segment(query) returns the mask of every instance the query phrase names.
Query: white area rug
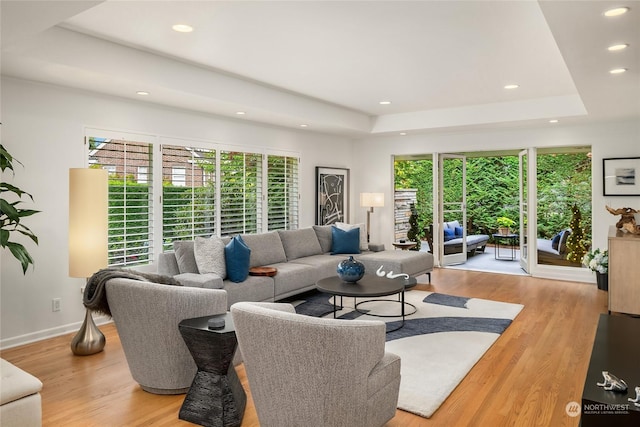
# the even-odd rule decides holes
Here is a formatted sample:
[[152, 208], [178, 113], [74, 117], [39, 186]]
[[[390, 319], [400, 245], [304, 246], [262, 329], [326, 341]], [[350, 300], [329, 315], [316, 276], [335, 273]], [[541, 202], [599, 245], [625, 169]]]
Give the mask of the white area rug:
[[[397, 408], [428, 418], [434, 413], [522, 309], [522, 305], [478, 299], [470, 299], [414, 290], [405, 293], [405, 300], [417, 307], [417, 312], [407, 317], [403, 328], [387, 334], [386, 350], [401, 356], [401, 382]], [[337, 312], [337, 317], [383, 320], [387, 321], [389, 331], [398, 325], [398, 318], [381, 318], [361, 314], [353, 310], [353, 298], [344, 297], [344, 310]], [[396, 301], [374, 301], [361, 304], [358, 308], [378, 314], [397, 315], [400, 311], [400, 304]], [[413, 311], [413, 307], [407, 307], [407, 312]], [[328, 296], [318, 295], [326, 301]], [[323, 317], [332, 317], [331, 313]]]

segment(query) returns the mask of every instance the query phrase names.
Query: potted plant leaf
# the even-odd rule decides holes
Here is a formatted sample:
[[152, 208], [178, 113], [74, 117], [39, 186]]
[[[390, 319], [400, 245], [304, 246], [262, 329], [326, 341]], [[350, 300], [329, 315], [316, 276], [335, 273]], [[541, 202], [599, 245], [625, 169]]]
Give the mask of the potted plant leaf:
[[507, 235], [510, 234], [510, 228], [513, 227], [516, 223], [515, 221], [507, 217], [503, 216], [499, 217], [498, 217], [496, 221], [498, 225], [498, 232], [503, 235]]
[[[0, 182], [0, 246], [3, 248], [8, 248], [13, 256], [21, 263], [23, 272], [25, 275], [29, 265], [33, 265], [34, 261], [26, 248], [21, 244], [10, 240], [15, 233], [18, 233], [28, 237], [38, 245], [38, 238], [30, 229], [21, 222], [24, 217], [28, 217], [40, 211], [29, 209], [23, 209], [19, 206], [23, 201], [23, 196], [27, 196], [33, 201], [32, 195], [11, 184], [4, 182]], [[7, 168], [14, 173], [14, 162], [22, 164], [12, 157], [6, 149], [0, 143], [0, 168], [3, 173]], [[13, 194], [17, 200], [11, 202], [5, 199], [6, 194]]]

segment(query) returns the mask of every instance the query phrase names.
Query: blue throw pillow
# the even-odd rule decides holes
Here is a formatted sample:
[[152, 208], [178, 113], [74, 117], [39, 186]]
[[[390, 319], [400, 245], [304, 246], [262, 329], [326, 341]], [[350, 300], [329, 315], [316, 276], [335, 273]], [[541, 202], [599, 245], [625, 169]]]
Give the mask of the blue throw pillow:
[[462, 237], [463, 235], [463, 231], [462, 227], [456, 227], [455, 226], [454, 231], [455, 236]]
[[247, 246], [239, 235], [235, 236], [224, 248], [227, 274], [227, 278], [231, 281], [237, 283], [245, 281], [247, 278], [249, 273], [251, 249]]
[[332, 254], [356, 254], [360, 253], [360, 230], [358, 226], [350, 230], [342, 230], [335, 226], [332, 226]]
[[446, 228], [444, 230], [444, 240], [445, 242], [451, 240], [455, 238], [455, 233], [454, 229]]

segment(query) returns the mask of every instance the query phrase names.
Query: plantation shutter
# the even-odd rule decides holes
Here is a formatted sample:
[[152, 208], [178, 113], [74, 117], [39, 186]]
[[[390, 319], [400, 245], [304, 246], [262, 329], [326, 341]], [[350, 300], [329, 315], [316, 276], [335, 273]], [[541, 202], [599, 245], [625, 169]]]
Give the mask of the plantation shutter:
[[299, 159], [294, 157], [269, 155], [267, 159], [267, 174], [268, 180], [267, 187], [268, 225], [268, 230], [289, 230], [298, 228], [298, 202], [299, 196], [298, 177]]
[[89, 165], [93, 168], [102, 168], [109, 171], [109, 239], [108, 260], [109, 266], [129, 266], [147, 264], [153, 260], [153, 211], [152, 194], [153, 190], [152, 147], [149, 143], [89, 137]]
[[220, 217], [221, 236], [233, 235], [243, 233], [254, 233], [261, 232], [262, 210], [262, 154], [232, 151], [220, 151]]
[[216, 205], [215, 172], [216, 154], [215, 150], [211, 150], [187, 147], [162, 145], [163, 184], [162, 191], [163, 223], [163, 246], [165, 250], [171, 249], [173, 240], [192, 240], [197, 236], [208, 236], [216, 234]]

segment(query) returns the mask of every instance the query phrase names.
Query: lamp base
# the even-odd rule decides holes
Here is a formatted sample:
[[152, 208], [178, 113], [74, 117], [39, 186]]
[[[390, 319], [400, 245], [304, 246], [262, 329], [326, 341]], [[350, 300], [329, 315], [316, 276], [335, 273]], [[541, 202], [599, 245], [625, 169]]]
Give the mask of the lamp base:
[[101, 352], [104, 348], [106, 339], [104, 335], [94, 323], [90, 310], [87, 309], [84, 321], [80, 329], [72, 340], [70, 346], [73, 354], [80, 356], [90, 355]]

